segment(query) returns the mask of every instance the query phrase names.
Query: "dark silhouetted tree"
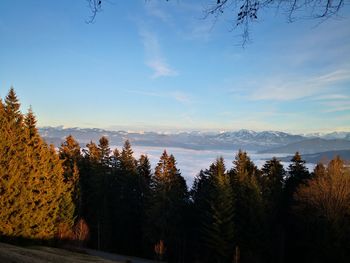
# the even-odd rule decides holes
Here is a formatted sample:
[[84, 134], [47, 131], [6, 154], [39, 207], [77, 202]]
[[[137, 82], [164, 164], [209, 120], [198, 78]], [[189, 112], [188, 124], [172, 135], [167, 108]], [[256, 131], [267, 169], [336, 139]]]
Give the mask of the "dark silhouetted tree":
[[230, 179], [226, 171], [224, 161], [222, 157], [219, 157], [210, 167], [205, 173], [207, 174], [208, 178], [203, 180], [209, 180], [211, 185], [211, 186], [206, 194], [205, 200], [207, 203], [205, 210], [200, 211], [200, 213], [204, 214], [203, 217], [208, 216], [200, 223], [203, 224], [202, 230], [202, 234], [205, 242], [206, 248], [210, 250], [211, 254], [209, 258], [211, 262], [231, 262], [234, 254], [234, 233], [235, 229], [234, 224], [234, 198], [231, 185], [230, 184]]
[[246, 152], [240, 150], [237, 154], [233, 163], [233, 167], [229, 173], [230, 175], [233, 192], [235, 196], [235, 228], [236, 244], [240, 251], [240, 256], [241, 262], [255, 262], [262, 258], [262, 254], [264, 253], [266, 244], [263, 242], [266, 231], [264, 221], [265, 223], [265, 214], [261, 186], [261, 182], [262, 180], [260, 172], [250, 159]]
[[170, 262], [179, 262], [183, 261], [184, 251], [185, 247], [184, 246], [186, 223], [186, 215], [188, 203], [188, 193], [186, 183], [176, 166], [175, 158], [171, 155], [169, 156], [166, 151], [164, 151], [155, 169], [155, 173], [152, 179], [151, 187], [152, 195], [147, 212], [148, 216], [148, 227], [147, 231], [150, 241], [155, 244], [162, 240], [164, 241], [167, 257]]
[[281, 162], [274, 157], [265, 163], [261, 169], [262, 175], [262, 193], [265, 205], [266, 221], [265, 223], [267, 228], [268, 234], [266, 240], [267, 245], [266, 254], [266, 260], [269, 262], [283, 262], [284, 252], [284, 222], [284, 207], [283, 196], [284, 178], [286, 173]]

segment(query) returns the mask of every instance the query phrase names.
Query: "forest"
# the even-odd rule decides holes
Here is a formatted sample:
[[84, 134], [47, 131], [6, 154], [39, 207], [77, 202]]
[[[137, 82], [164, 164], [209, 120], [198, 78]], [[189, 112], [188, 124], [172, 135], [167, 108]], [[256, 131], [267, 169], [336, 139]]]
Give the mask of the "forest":
[[225, 169], [225, 159], [219, 157], [204, 170], [199, 171], [190, 189], [177, 166], [175, 156], [165, 150], [153, 170], [147, 155], [141, 155], [139, 159], [134, 158], [131, 144], [127, 140], [121, 149], [111, 149], [108, 138], [102, 136], [98, 142], [90, 142], [83, 148], [72, 136], [68, 136], [58, 149], [43, 140], [38, 131], [35, 116], [31, 108], [24, 115], [20, 109], [20, 102], [12, 87], [5, 98], [0, 101], [0, 241], [17, 243], [26, 240], [34, 240], [54, 246], [85, 246], [100, 250], [170, 262], [233, 262], [237, 263], [290, 262], [350, 262], [350, 167], [337, 156], [327, 164], [318, 163], [313, 171], [309, 172], [301, 155], [297, 151], [286, 170], [277, 158], [270, 159], [259, 169], [242, 149], [232, 156], [233, 169]]

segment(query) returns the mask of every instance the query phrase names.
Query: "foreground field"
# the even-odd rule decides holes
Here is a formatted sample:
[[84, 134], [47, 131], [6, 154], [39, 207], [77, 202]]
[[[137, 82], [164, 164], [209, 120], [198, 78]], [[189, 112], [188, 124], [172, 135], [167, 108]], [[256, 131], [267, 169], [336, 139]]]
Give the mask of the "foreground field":
[[48, 263], [46, 262], [54, 263], [86, 263], [90, 262], [111, 263], [121, 263], [125, 262], [138, 263], [145, 263], [150, 261], [134, 258], [128, 258], [123, 256], [91, 250], [87, 250], [86, 253], [80, 253], [74, 252], [64, 249], [40, 246], [26, 247], [21, 247], [7, 244], [3, 243], [0, 243], [0, 263]]

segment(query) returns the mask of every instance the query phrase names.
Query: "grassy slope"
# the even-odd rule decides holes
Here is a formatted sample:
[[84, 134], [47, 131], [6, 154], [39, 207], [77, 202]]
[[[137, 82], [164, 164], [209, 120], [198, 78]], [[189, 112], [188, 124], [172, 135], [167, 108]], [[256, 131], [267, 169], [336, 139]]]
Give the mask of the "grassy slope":
[[68, 250], [56, 248], [36, 246], [37, 247], [25, 247], [27, 248], [7, 244], [3, 243], [0, 243], [0, 262], [5, 263], [48, 263], [46, 262], [55, 263], [80, 263], [97, 262], [106, 263], [119, 262], [117, 261], [112, 261], [103, 259], [99, 257], [93, 256], [87, 254], [72, 252]]

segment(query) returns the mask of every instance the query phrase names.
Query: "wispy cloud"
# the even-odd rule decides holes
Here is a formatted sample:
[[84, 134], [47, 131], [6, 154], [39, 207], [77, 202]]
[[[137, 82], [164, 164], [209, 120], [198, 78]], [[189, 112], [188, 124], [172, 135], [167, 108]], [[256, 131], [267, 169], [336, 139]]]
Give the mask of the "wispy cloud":
[[251, 100], [264, 100], [285, 101], [298, 99], [307, 97], [311, 97], [321, 93], [333, 93], [335, 86], [344, 81], [350, 81], [350, 69], [340, 69], [322, 75], [309, 77], [291, 76], [283, 76], [277, 77], [261, 78], [252, 82], [248, 83], [247, 88], [248, 92], [247, 93]]
[[314, 97], [313, 100], [317, 101], [330, 100], [345, 100], [350, 99], [350, 96], [341, 94], [324, 94], [326, 95], [322, 95]]
[[135, 90], [126, 90], [126, 92], [145, 96], [154, 97], [158, 97], [171, 99], [180, 103], [183, 104], [187, 105], [193, 103], [193, 101], [188, 94], [184, 93], [185, 92], [180, 91], [162, 92], [151, 91]]
[[163, 22], [168, 23], [171, 21], [171, 15], [164, 10], [163, 10], [157, 1], [150, 1], [145, 4], [145, 9], [147, 13], [147, 14], [160, 20]]
[[331, 101], [327, 101], [322, 103], [323, 104], [325, 109], [323, 112], [325, 113], [329, 113], [346, 111], [350, 111], [350, 101], [346, 100], [338, 101], [340, 100], [335, 100]]
[[178, 75], [178, 72], [171, 67], [166, 61], [165, 57], [161, 54], [161, 50], [158, 38], [157, 38], [156, 34], [144, 28], [140, 30], [140, 34], [145, 49], [146, 57], [146, 65], [150, 67], [153, 71], [153, 75], [150, 77], [155, 78], [173, 76]]
[[156, 78], [170, 76], [174, 76], [178, 75], [177, 71], [176, 71], [169, 66], [164, 60], [164, 59], [157, 57], [151, 58], [153, 59], [148, 60], [146, 64], [154, 71], [152, 78]]
[[179, 91], [176, 91], [169, 94], [175, 99], [175, 100], [184, 104], [188, 104], [193, 102], [192, 101], [187, 94], [184, 93]]

